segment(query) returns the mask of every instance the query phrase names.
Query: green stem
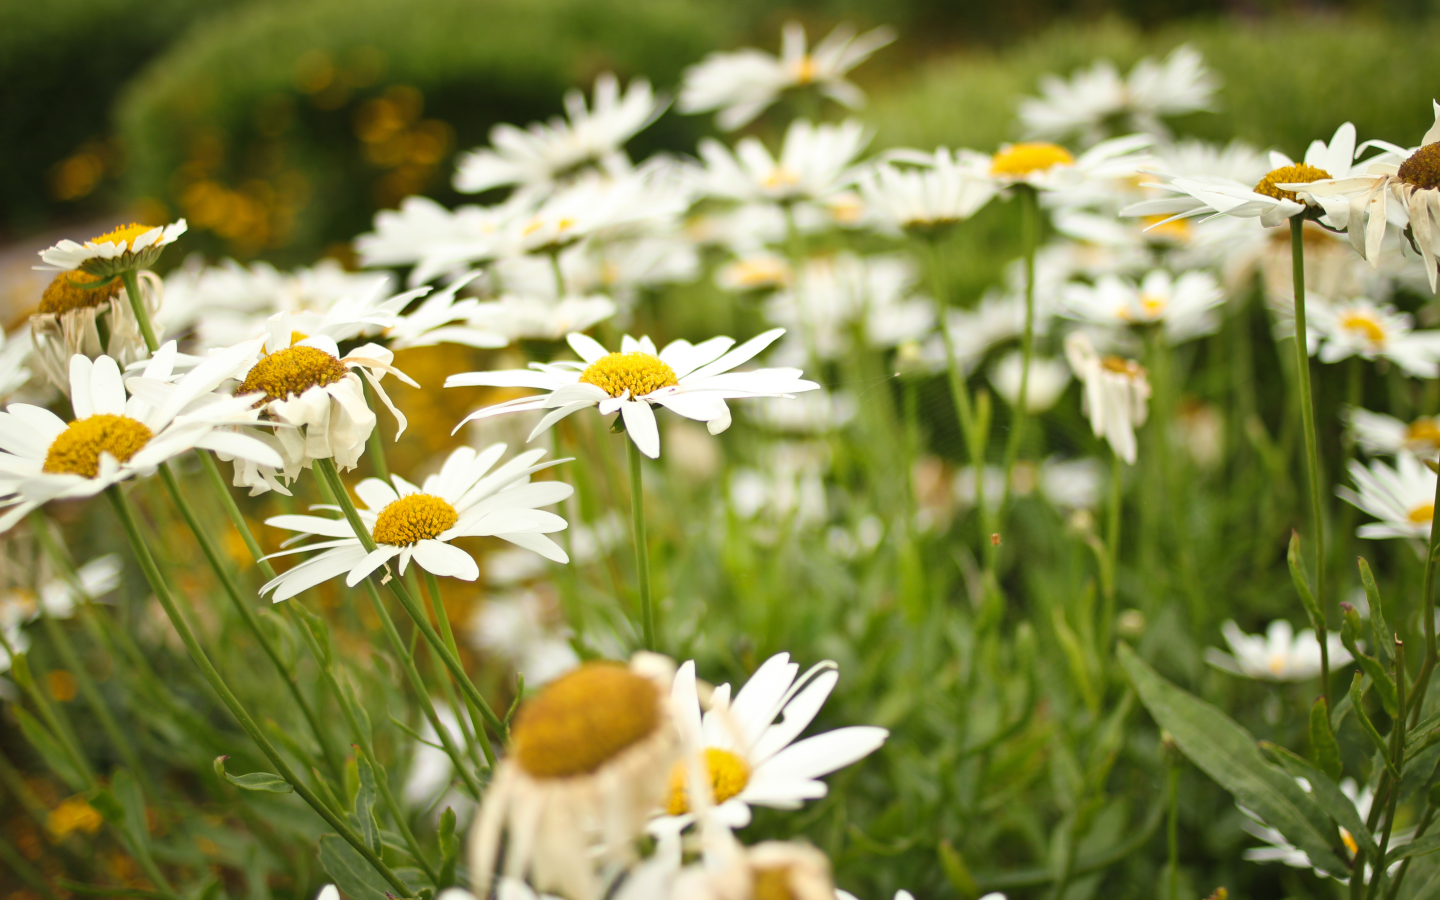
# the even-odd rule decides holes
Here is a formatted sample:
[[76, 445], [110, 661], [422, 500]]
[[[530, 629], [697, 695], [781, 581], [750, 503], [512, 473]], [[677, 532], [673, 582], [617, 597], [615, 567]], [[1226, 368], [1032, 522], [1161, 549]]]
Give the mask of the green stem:
[[1109, 504], [1106, 526], [1106, 572], [1103, 581], [1102, 609], [1100, 625], [1100, 646], [1103, 653], [1107, 653], [1114, 625], [1116, 602], [1119, 548], [1121, 535], [1123, 468], [1123, 460], [1112, 450], [1112, 465]]
[[[1423, 663], [1414, 685], [1414, 699], [1412, 703], [1411, 726], [1416, 725], [1421, 714], [1429, 682], [1436, 663], [1435, 582], [1437, 556], [1440, 552], [1440, 529], [1434, 528], [1433, 516], [1423, 580], [1422, 594], [1423, 622], [1426, 649]], [[1440, 508], [1440, 478], [1437, 478], [1436, 490], [1433, 502], [1435, 508]]]
[[397, 891], [397, 896], [408, 896], [412, 892], [360, 836], [319, 798], [309, 786], [299, 779], [230, 689], [201, 647], [183, 616], [142, 535], [133, 508], [117, 485], [105, 489], [130, 543], [136, 559], [153, 591], [193, 660], [217, 695], [282, 778], [345, 840]]
[[[442, 636], [450, 652], [458, 657], [459, 651], [446, 610], [438, 579], [432, 572], [425, 570], [424, 575], [425, 590], [429, 597]], [[480, 720], [480, 714], [468, 696], [464, 696], [464, 703], [468, 715], [463, 717], [457, 714], [457, 721], [473, 752], [477, 741], [470, 724]]]
[[[1295, 216], [1290, 218], [1294, 297], [1296, 358], [1302, 423], [1305, 440], [1305, 457], [1310, 490], [1315, 549], [1315, 598], [1321, 611], [1318, 639], [1320, 644], [1322, 688], [1327, 708], [1331, 709], [1328, 644], [1325, 617], [1326, 603], [1324, 589], [1325, 566], [1323, 504], [1313, 397], [1310, 374], [1306, 314], [1303, 232], [1304, 216]], [[1433, 634], [1433, 623], [1429, 626]], [[1433, 656], [1433, 644], [1430, 649]]]
[[89, 761], [79, 749], [72, 730], [60, 717], [35, 680], [35, 673], [29, 664], [28, 654], [22, 653], [10, 643], [2, 629], [0, 629], [0, 648], [12, 662], [13, 678], [32, 701], [45, 725], [51, 732], [78, 775], [82, 776], [86, 790], [96, 787], [97, 781]]
[[[1397, 872], [1387, 893], [1387, 900], [1394, 900], [1398, 895], [1400, 887], [1407, 874], [1415, 857], [1406, 858]], [[1418, 840], [1423, 837], [1434, 820], [1436, 813], [1436, 807], [1430, 804], [1426, 809], [1421, 821], [1418, 826], [1413, 839]]]
[[1179, 876], [1178, 805], [1178, 786], [1180, 771], [1179, 766], [1172, 766], [1168, 776], [1168, 800], [1167, 829], [1169, 900], [1179, 900], [1178, 882]]
[[1012, 471], [1018, 457], [1023, 433], [1028, 417], [1028, 392], [1034, 341], [1035, 260], [1038, 242], [1040, 216], [1038, 194], [1034, 188], [1022, 185], [1018, 188], [1022, 205], [1024, 250], [1026, 276], [1025, 291], [1025, 315], [1021, 341], [1022, 369], [1019, 391], [1012, 409], [1012, 422], [1004, 457], [1004, 477], [1002, 499], [997, 515], [997, 521], [1002, 520], [1007, 510], [1010, 497]]
[[129, 269], [121, 273], [122, 279], [132, 311], [136, 318], [140, 330], [148, 351], [152, 354], [159, 348], [159, 343], [147, 310], [145, 308], [138, 281], [137, 270]]
[[641, 616], [644, 649], [653, 651], [656, 647], [653, 603], [652, 599], [648, 550], [644, 510], [641, 454], [630, 435], [625, 435], [629, 465], [631, 504], [632, 534], [635, 546], [635, 555], [641, 605]]
[[[1397, 771], [1403, 768], [1406, 733], [1406, 714], [1408, 710], [1406, 692], [1406, 670], [1403, 643], [1397, 639], [1395, 643], [1395, 677], [1397, 692], [1398, 715], [1395, 720], [1391, 737], [1391, 759]], [[1385, 860], [1392, 832], [1401, 786], [1396, 779], [1392, 784], [1388, 799], [1385, 824], [1372, 870], [1372, 879], [1368, 895], [1371, 900], [1376, 900], [1381, 885], [1385, 879]], [[1358, 879], [1363, 873], [1363, 869], [1358, 872], [1352, 872], [1352, 880]]]

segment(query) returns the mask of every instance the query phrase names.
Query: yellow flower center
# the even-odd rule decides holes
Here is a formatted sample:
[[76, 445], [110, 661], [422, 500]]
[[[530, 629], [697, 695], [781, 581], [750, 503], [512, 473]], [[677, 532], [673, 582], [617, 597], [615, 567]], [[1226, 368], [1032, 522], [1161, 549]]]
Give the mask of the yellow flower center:
[[654, 683], [621, 665], [608, 662], [588, 662], [557, 679], [521, 708], [512, 727], [513, 755], [520, 767], [533, 777], [550, 779], [580, 776], [594, 772], [628, 748], [656, 732], [661, 724], [660, 698]]
[[[750, 767], [744, 759], [732, 752], [717, 748], [705, 748], [705, 764], [715, 803], [719, 804], [738, 795], [748, 783], [750, 775]], [[682, 760], [676, 763], [671, 774], [667, 812], [671, 815], [680, 815], [690, 810], [687, 786], [688, 780], [688, 763]]]
[[1134, 379], [1144, 375], [1144, 369], [1134, 361], [1115, 356], [1102, 356], [1101, 365], [1104, 370]]
[[800, 182], [800, 176], [792, 170], [784, 166], [776, 166], [767, 174], [762, 183], [766, 189], [775, 190], [797, 186]]
[[1406, 443], [1427, 443], [1433, 446], [1440, 446], [1440, 420], [1428, 418], [1421, 418], [1410, 424], [1407, 429]]
[[348, 374], [348, 369], [339, 359], [320, 349], [307, 346], [292, 346], [261, 358], [249, 372], [237, 390], [237, 395], [265, 393], [265, 402], [280, 401], [316, 386], [324, 386], [340, 381]]
[[101, 277], [79, 270], [60, 272], [43, 292], [39, 310], [41, 314], [61, 314], [73, 310], [98, 306], [115, 298], [122, 285], [119, 278], [110, 278], [104, 287], [88, 287], [102, 281]]
[[1278, 188], [1276, 184], [1293, 183], [1309, 183], [1331, 178], [1327, 171], [1307, 164], [1301, 164], [1286, 166], [1270, 171], [1255, 187], [1253, 192], [1277, 199], [1299, 202], [1295, 192]]
[[756, 868], [753, 873], [752, 900], [796, 900], [795, 895], [790, 886], [790, 874], [788, 866], [772, 866], [774, 867]]
[[657, 357], [646, 352], [634, 351], [610, 353], [590, 364], [581, 374], [579, 382], [596, 386], [607, 392], [611, 397], [620, 397], [628, 390], [632, 399], [645, 396], [661, 388], [678, 385], [678, 379], [671, 367]]
[[376, 543], [398, 546], [410, 546], [422, 540], [435, 538], [449, 529], [458, 521], [458, 513], [452, 504], [438, 496], [422, 493], [402, 497], [386, 505], [378, 515], [372, 534]]
[[1024, 142], [1011, 145], [997, 152], [991, 159], [990, 175], [995, 176], [1021, 177], [1036, 172], [1042, 172], [1061, 165], [1070, 165], [1074, 163], [1074, 157], [1064, 148], [1052, 143], [1040, 142]]
[[1346, 315], [1340, 320], [1341, 327], [1347, 331], [1357, 333], [1373, 344], [1380, 344], [1384, 342], [1387, 335], [1381, 324], [1369, 313], [1357, 311]]
[[1411, 509], [1407, 515], [1408, 520], [1412, 523], [1417, 525], [1430, 523], [1433, 522], [1435, 511], [1434, 503], [1425, 503]]
[[797, 63], [795, 69], [795, 75], [796, 83], [800, 85], [805, 85], [814, 81], [817, 74], [817, 67], [812, 56], [806, 53]]
[[1397, 173], [1399, 178], [1406, 183], [1422, 189], [1433, 189], [1440, 188], [1440, 141], [1423, 146], [1402, 163]]
[[136, 223], [132, 223], [117, 228], [91, 239], [90, 243], [99, 244], [109, 242], [118, 244], [122, 241], [126, 242], [127, 249], [133, 250], [135, 240], [156, 227]]
[[738, 261], [732, 265], [730, 271], [739, 286], [749, 289], [789, 283], [789, 267], [779, 259], [759, 258]]
[[1280, 675], [1288, 668], [1288, 657], [1282, 653], [1276, 653], [1271, 656], [1268, 662], [1268, 669], [1275, 675]]
[[93, 479], [98, 473], [100, 453], [108, 453], [119, 462], [127, 462], [155, 436], [145, 424], [123, 415], [97, 414], [73, 422], [53, 440], [47, 451], [43, 471], [54, 474], [70, 473]]

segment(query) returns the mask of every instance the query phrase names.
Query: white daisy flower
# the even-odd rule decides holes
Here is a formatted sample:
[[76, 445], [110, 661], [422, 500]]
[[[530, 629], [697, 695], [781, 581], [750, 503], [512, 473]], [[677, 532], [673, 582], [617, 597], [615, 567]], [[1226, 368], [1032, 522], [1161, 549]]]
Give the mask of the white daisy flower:
[[[731, 701], [729, 684], [715, 688], [702, 718], [693, 660], [682, 665], [676, 674], [670, 697], [681, 728], [691, 745], [702, 750], [714, 806], [709, 812], [731, 828], [745, 827], [751, 820], [751, 804], [783, 809], [799, 809], [806, 800], [822, 798], [828, 787], [818, 778], [858, 761], [883, 746], [889, 731], [877, 727], [853, 725], [795, 742], [817, 714], [839, 679], [837, 666], [829, 660], [815, 665], [797, 679], [800, 669], [782, 652], [768, 659], [750, 678]], [[663, 830], [683, 828], [695, 819], [690, 797], [687, 763], [679, 762], [671, 774], [669, 795], [664, 807], [667, 814], [651, 826]]]
[[1120, 458], [1129, 464], [1134, 464], [1137, 448], [1134, 429], [1146, 421], [1151, 390], [1145, 370], [1135, 361], [1113, 356], [1102, 356], [1095, 351], [1088, 337], [1082, 332], [1074, 332], [1065, 341], [1066, 356], [1076, 376], [1084, 385], [1084, 410], [1090, 420], [1094, 434], [1105, 439]]
[[[1026, 391], [1026, 405], [1028, 414], [1035, 415], [1048, 411], [1065, 391], [1071, 380], [1070, 366], [1063, 360], [1032, 357]], [[997, 392], [1012, 408], [1018, 402], [1024, 365], [1023, 354], [1017, 350], [1005, 354], [990, 370], [989, 379]]]
[[1212, 174], [1180, 175], [1151, 171], [1161, 181], [1145, 185], [1173, 196], [1131, 204], [1120, 212], [1122, 216], [1165, 216], [1157, 225], [1180, 219], [1197, 216], [1259, 217], [1264, 226], [1273, 227], [1300, 213], [1313, 217], [1322, 216], [1335, 227], [1344, 228], [1348, 220], [1348, 202], [1310, 193], [1307, 184], [1350, 176], [1356, 149], [1354, 125], [1348, 122], [1339, 127], [1329, 143], [1318, 140], [1312, 142], [1302, 162], [1297, 164], [1286, 155], [1274, 151], [1270, 153], [1270, 171], [1252, 187], [1231, 178]]
[[16, 329], [6, 336], [0, 328], [0, 401], [4, 401], [31, 382], [32, 373], [27, 364], [30, 360], [33, 347], [28, 324]]
[[[35, 363], [50, 382], [66, 394], [69, 388], [69, 360], [78, 353], [92, 358], [107, 354], [124, 366], [147, 358], [149, 353], [125, 287], [117, 276], [96, 276], [82, 269], [58, 272], [43, 294], [38, 311], [28, 319]], [[151, 316], [159, 309], [162, 289], [160, 280], [150, 272], [141, 272], [137, 277], [144, 307]], [[102, 333], [108, 333], [108, 339], [102, 339]]]
[[473, 329], [502, 336], [508, 343], [524, 339], [559, 340], [568, 334], [587, 331], [593, 326], [614, 316], [617, 307], [609, 297], [601, 295], [567, 296], [556, 301], [541, 297], [506, 294], [494, 300], [480, 302], [474, 308], [466, 324]]
[[850, 167], [873, 134], [859, 122], [852, 119], [838, 125], [816, 124], [799, 118], [789, 125], [779, 157], [773, 157], [757, 137], [746, 137], [738, 143], [734, 152], [714, 139], [703, 139], [698, 146], [703, 165], [692, 174], [698, 188], [705, 195], [746, 202], [763, 201], [780, 203], [801, 200], [822, 200], [840, 191], [851, 179]]
[[[958, 151], [958, 161], [965, 174], [974, 179], [987, 180], [998, 189], [1023, 184], [1045, 191], [1068, 190], [1081, 186], [1090, 180], [1129, 178], [1152, 159], [1143, 151], [1154, 142], [1149, 135], [1128, 135], [1104, 141], [1076, 156], [1058, 144], [1042, 142], [1023, 142], [1003, 146], [993, 155], [970, 150]], [[926, 156], [898, 150], [891, 155], [894, 159], [922, 163]]]
[[37, 268], [63, 271], [81, 269], [92, 275], [104, 278], [116, 276], [125, 271], [147, 268], [155, 263], [164, 247], [183, 234], [187, 228], [185, 219], [165, 226], [153, 227], [136, 224], [125, 225], [80, 244], [66, 239], [39, 253], [45, 265]]
[[722, 290], [735, 293], [777, 289], [789, 286], [793, 277], [792, 266], [786, 258], [768, 251], [758, 250], [720, 266], [716, 271], [714, 284]]
[[427, 295], [416, 308], [398, 316], [393, 324], [384, 331], [390, 349], [395, 350], [449, 343], [485, 349], [505, 347], [512, 339], [501, 331], [483, 326], [480, 311], [484, 304], [476, 297], [457, 298], [457, 293], [480, 275], [480, 271], [473, 271], [456, 279], [444, 288]]
[[1067, 80], [1054, 75], [1041, 76], [1039, 97], [1022, 98], [1018, 113], [1027, 139], [1059, 140], [1077, 135], [1087, 145], [1105, 138], [1107, 129], [1122, 122], [1128, 131], [1139, 131], [1162, 137], [1169, 135], [1159, 118], [1212, 109], [1213, 96], [1218, 87], [1218, 79], [1205, 65], [1200, 53], [1188, 45], [1179, 46], [1162, 62], [1148, 56], [1137, 63], [1123, 80], [1114, 65], [1107, 60], [1096, 61], [1090, 68], [1078, 71]]
[[784, 396], [818, 388], [817, 384], [802, 379], [799, 369], [780, 368], [735, 372], [729, 371], [751, 360], [785, 332], [774, 328], [734, 348], [732, 338], [719, 337], [694, 345], [684, 340], [672, 342], [659, 352], [648, 337], [638, 340], [626, 335], [620, 352], [609, 352], [595, 340], [574, 332], [566, 338], [582, 362], [532, 363], [530, 369], [450, 375], [445, 386], [527, 387], [547, 391], [543, 396], [519, 398], [471, 413], [461, 423], [506, 413], [533, 410], [550, 410], [530, 434], [531, 440], [561, 419], [584, 408], [597, 407], [603, 416], [619, 411], [628, 434], [639, 450], [651, 458], [659, 458], [660, 440], [652, 405], [661, 405], [682, 416], [706, 423], [712, 435], [724, 431], [732, 422], [726, 399]]
[[1346, 411], [1345, 418], [1354, 438], [1367, 453], [1374, 455], [1397, 455], [1405, 451], [1420, 457], [1435, 457], [1440, 451], [1440, 418], [1421, 417], [1408, 424], [1388, 415], [1354, 407]]
[[1409, 452], [1397, 455], [1395, 468], [1379, 460], [1372, 461], [1368, 467], [1355, 460], [1350, 461], [1347, 468], [1359, 492], [1343, 485], [1335, 489], [1338, 496], [1379, 520], [1359, 526], [1357, 536], [1370, 539], [1405, 538], [1428, 540], [1435, 513], [1436, 475]]
[[896, 38], [890, 28], [879, 27], [857, 38], [852, 27], [839, 25], [828, 37], [807, 53], [805, 29], [797, 22], [789, 22], [783, 28], [781, 57], [777, 58], [752, 48], [726, 53], [713, 53], [685, 71], [678, 103], [679, 112], [691, 114], [718, 110], [717, 123], [722, 130], [731, 131], [746, 125], [777, 100], [785, 89], [814, 86], [821, 94], [853, 110], [865, 105], [864, 93], [844, 77], [850, 70]]
[[665, 893], [652, 893], [650, 897], [663, 896], [688, 900], [768, 900], [773, 897], [791, 900], [835, 900], [837, 892], [833, 884], [830, 863], [825, 854], [808, 844], [792, 841], [766, 841], [744, 848], [724, 829], [713, 829], [702, 839], [703, 859], [673, 874], [673, 887]]
[[476, 896], [488, 896], [502, 835], [509, 833], [503, 877], [529, 881], [538, 891], [551, 891], [576, 900], [598, 900], [602, 892], [601, 868], [631, 861], [645, 821], [664, 796], [670, 771], [681, 749], [668, 692], [674, 676], [673, 662], [655, 654], [639, 653], [628, 666], [610, 662], [587, 662], [552, 682], [521, 706], [511, 728], [511, 753], [500, 761], [471, 833], [469, 861]]
[[[1265, 636], [1245, 634], [1232, 619], [1222, 624], [1222, 632], [1231, 651], [1230, 655], [1212, 647], [1206, 649], [1205, 658], [1211, 665], [1233, 674], [1255, 679], [1284, 682], [1305, 681], [1321, 675], [1321, 648], [1314, 629], [1305, 629], [1296, 634], [1288, 621], [1281, 619], [1269, 623]], [[1352, 656], [1345, 648], [1339, 634], [1333, 631], [1326, 634], [1331, 667], [1343, 666], [1351, 661]]]
[[364, 479], [354, 490], [365, 506], [357, 510], [378, 548], [368, 553], [347, 519], [287, 514], [268, 519], [266, 524], [300, 533], [301, 537], [324, 536], [327, 540], [271, 555], [279, 556], [319, 549], [320, 553], [273, 579], [261, 589], [262, 595], [274, 590], [272, 600], [277, 603], [344, 572], [347, 586], [352, 587], [395, 558], [402, 576], [411, 561], [434, 574], [473, 581], [480, 575], [477, 563], [467, 552], [449, 543], [460, 537], [497, 536], [558, 562], [569, 561], [562, 549], [545, 535], [567, 528], [564, 518], [537, 508], [566, 500], [574, 491], [570, 485], [556, 481], [529, 482], [530, 474], [566, 460], [533, 465], [546, 451], [527, 451], [490, 473], [507, 446], [497, 443], [480, 452], [461, 446], [450, 455], [440, 472], [427, 478], [420, 488], [394, 474], [390, 485], [378, 478]]
[[243, 350], [217, 354], [173, 383], [169, 383], [176, 354], [174, 341], [163, 345], [138, 379], [129, 380], [130, 398], [117, 363], [109, 357], [70, 359], [70, 400], [76, 419], [68, 423], [42, 407], [12, 403], [0, 417], [0, 494], [14, 494], [0, 505], [11, 507], [0, 516], [0, 533], [7, 530], [32, 510], [52, 500], [92, 497], [111, 485], [138, 475], [150, 475], [160, 463], [198, 447], [219, 451], [263, 465], [278, 465], [279, 457], [261, 441], [221, 429], [226, 425], [254, 420], [253, 397], [225, 397], [212, 392], [228, 378]]
[[[523, 674], [527, 688], [535, 688], [550, 682], [577, 666], [580, 660], [568, 639], [571, 633], [559, 614], [553, 593], [543, 593], [537, 589], [525, 589], [505, 595], [491, 594], [473, 614], [469, 627], [471, 641], [480, 650], [512, 661], [516, 670]], [[486, 580], [493, 580], [493, 553], [486, 556]], [[580, 550], [575, 547], [575, 563], [583, 561]]]
[[[0, 589], [0, 630], [9, 646], [18, 653], [29, 649], [29, 638], [23, 627], [38, 618], [43, 610], [45, 616], [58, 619], [70, 618], [78, 601], [86, 599], [96, 601], [119, 586], [123, 565], [118, 554], [109, 554], [90, 561], [77, 569], [75, 574], [81, 586], [78, 592], [68, 578], [52, 577], [36, 585], [31, 581], [21, 584], [13, 583]], [[10, 654], [0, 644], [0, 673], [8, 671], [12, 664]], [[18, 569], [25, 564], [7, 562], [1, 571], [8, 575], [11, 569]], [[25, 565], [24, 574], [34, 576], [29, 566]]]
[[1387, 359], [1414, 377], [1433, 378], [1440, 372], [1440, 331], [1412, 331], [1412, 316], [1397, 311], [1388, 304], [1378, 304], [1363, 297], [1337, 304], [1313, 303], [1307, 335], [1310, 340], [1311, 350], [1322, 362], [1333, 363], [1352, 356], [1359, 356], [1367, 360]]
[[1067, 459], [1052, 456], [1042, 462], [1039, 474], [1039, 487], [1041, 492], [1053, 505], [1062, 510], [1093, 510], [1099, 506], [1102, 490], [1107, 480], [1105, 468], [1099, 461], [1091, 458]]
[[[881, 162], [860, 177], [858, 185], [868, 213], [882, 230], [892, 231], [930, 232], [969, 218], [997, 194], [998, 186], [993, 180], [976, 178], [963, 167], [960, 160], [947, 148], [941, 147], [928, 157], [916, 151], [902, 151], [906, 161], [917, 165], [902, 167], [889, 162]], [[918, 165], [920, 159], [927, 159], [927, 164]]]
[[847, 252], [807, 259], [796, 284], [772, 296], [763, 306], [767, 319], [788, 329], [790, 336], [777, 351], [776, 360], [793, 365], [805, 361], [811, 350], [822, 359], [835, 359], [853, 351], [857, 325], [867, 346], [886, 348], [924, 338], [933, 328], [936, 316], [932, 300], [911, 295], [916, 279], [915, 265], [906, 257], [890, 255], [863, 257]]
[[502, 186], [545, 187], [586, 165], [598, 165], [603, 169], [628, 168], [628, 159], [623, 159], [623, 144], [658, 117], [667, 103], [657, 99], [647, 79], [634, 78], [622, 93], [616, 75], [606, 72], [596, 78], [591, 106], [579, 90], [569, 90], [564, 99], [568, 121], [557, 116], [546, 123], [533, 123], [523, 130], [507, 123], [495, 126], [490, 133], [492, 147], [472, 151], [459, 158], [454, 184], [457, 191], [475, 193]]
[[1176, 343], [1214, 332], [1220, 326], [1215, 310], [1225, 302], [1225, 295], [1212, 275], [1203, 271], [1188, 271], [1177, 279], [1166, 270], [1157, 269], [1148, 272], [1139, 284], [1115, 275], [1103, 275], [1094, 284], [1072, 283], [1065, 287], [1060, 314], [1082, 321], [1105, 326], [1130, 326], [1161, 325], [1170, 343]]
[[536, 197], [518, 193], [503, 203], [486, 207], [469, 205], [450, 210], [426, 197], [412, 196], [404, 199], [398, 210], [382, 210], [376, 213], [373, 231], [358, 236], [353, 243], [361, 264], [367, 267], [394, 266], [415, 266], [408, 279], [410, 286], [418, 286], [445, 272], [443, 266], [425, 263], [431, 256], [456, 257], [466, 261], [484, 259], [493, 254], [495, 244], [510, 221], [534, 209]]

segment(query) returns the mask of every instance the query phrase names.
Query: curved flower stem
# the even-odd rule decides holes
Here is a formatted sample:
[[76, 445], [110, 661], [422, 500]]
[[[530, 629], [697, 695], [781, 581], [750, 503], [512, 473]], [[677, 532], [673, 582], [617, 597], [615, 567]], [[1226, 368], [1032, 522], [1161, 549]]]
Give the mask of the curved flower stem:
[[[1404, 646], [1402, 641], [1395, 639], [1395, 677], [1397, 693], [1398, 714], [1394, 722], [1391, 738], [1391, 756], [1395, 769], [1402, 769], [1404, 762], [1406, 735], [1406, 716], [1409, 711], [1406, 694], [1406, 674]], [[1381, 886], [1386, 879], [1384, 862], [1390, 842], [1401, 786], [1398, 779], [1394, 779], [1389, 792], [1385, 823], [1372, 869], [1372, 880], [1368, 893], [1369, 900], [1377, 900]], [[1352, 873], [1352, 880], [1359, 879], [1363, 871]]]
[[1011, 477], [1021, 444], [1024, 428], [1028, 418], [1028, 393], [1034, 340], [1035, 262], [1038, 240], [1040, 215], [1037, 190], [1023, 184], [1018, 188], [1022, 205], [1025, 270], [1025, 315], [1021, 341], [1022, 371], [1018, 394], [1012, 408], [1012, 421], [1005, 451], [1002, 499], [996, 514], [997, 523], [1002, 520], [1007, 510], [1011, 492]]
[[1290, 218], [1294, 296], [1296, 360], [1302, 423], [1304, 432], [1306, 465], [1310, 490], [1315, 550], [1315, 597], [1320, 613], [1318, 640], [1320, 645], [1322, 689], [1327, 709], [1333, 709], [1330, 699], [1330, 676], [1324, 586], [1325, 565], [1323, 504], [1313, 397], [1310, 374], [1305, 304], [1306, 300], [1303, 235], [1304, 217], [1299, 215]]
[[368, 844], [307, 785], [299, 779], [230, 689], [201, 647], [181, 613], [141, 533], [133, 508], [118, 486], [110, 486], [106, 493], [127, 536], [137, 561], [153, 591], [193, 660], [217, 695], [282, 778], [348, 843], [397, 891], [397, 896], [409, 896], [411, 890], [380, 858]]
[[158, 348], [159, 343], [148, 313], [145, 308], [138, 281], [137, 269], [129, 269], [121, 273], [121, 278], [125, 288], [130, 306], [137, 320], [138, 325], [147, 348], [152, 355]]
[[631, 502], [632, 534], [634, 541], [638, 584], [641, 604], [641, 618], [644, 649], [653, 651], [656, 645], [653, 603], [652, 599], [649, 560], [644, 509], [641, 457], [640, 451], [628, 434], [623, 437], [627, 447]]
[[[1411, 720], [1412, 728], [1418, 721], [1430, 680], [1436, 663], [1435, 576], [1437, 556], [1440, 552], [1440, 530], [1433, 526], [1433, 515], [1424, 574], [1422, 592], [1423, 623], [1425, 635], [1425, 657], [1414, 684]], [[1440, 508], [1440, 478], [1437, 478], [1436, 492], [1433, 503], [1436, 508]]]

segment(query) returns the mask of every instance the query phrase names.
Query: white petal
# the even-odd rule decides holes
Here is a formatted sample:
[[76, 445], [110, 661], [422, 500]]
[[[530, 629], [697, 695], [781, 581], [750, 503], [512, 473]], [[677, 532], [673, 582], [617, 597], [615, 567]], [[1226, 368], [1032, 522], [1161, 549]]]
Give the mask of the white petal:
[[463, 550], [437, 540], [422, 540], [415, 545], [414, 556], [417, 563], [435, 575], [453, 577], [468, 581], [475, 581], [479, 575], [478, 566], [473, 558]]
[[646, 401], [633, 401], [624, 404], [621, 408], [621, 413], [630, 437], [640, 451], [649, 458], [656, 459], [660, 453], [660, 440], [653, 410]]

